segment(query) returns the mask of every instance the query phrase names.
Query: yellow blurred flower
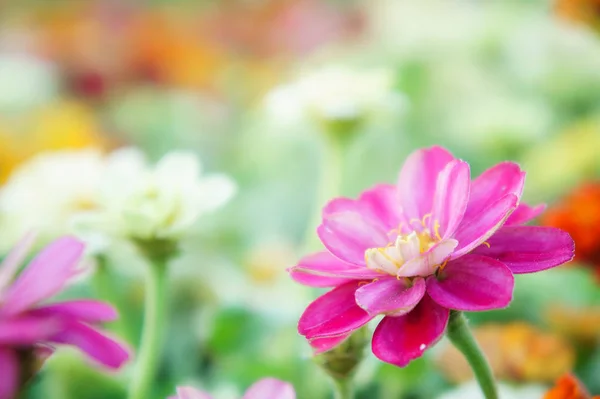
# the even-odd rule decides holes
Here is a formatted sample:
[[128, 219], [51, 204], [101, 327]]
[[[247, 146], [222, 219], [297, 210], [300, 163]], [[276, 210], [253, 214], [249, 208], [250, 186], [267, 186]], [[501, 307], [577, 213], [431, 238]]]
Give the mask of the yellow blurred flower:
[[63, 149], [76, 149], [92, 147], [103, 148], [108, 145], [108, 140], [101, 136], [92, 111], [84, 105], [69, 101], [63, 101], [49, 104], [33, 111], [21, 120], [0, 120], [0, 181], [5, 181], [15, 167], [25, 160], [40, 152]]
[[[475, 336], [489, 360], [495, 376], [501, 380], [520, 382], [549, 382], [571, 369], [575, 360], [575, 355], [572, 347], [558, 335], [544, 332], [533, 326], [522, 322], [515, 322], [504, 325], [496, 324], [490, 324], [474, 329]], [[448, 346], [442, 353], [438, 359], [438, 365], [446, 377], [453, 382], [464, 382], [473, 378], [471, 370], [463, 356], [454, 347]]]
[[546, 198], [564, 191], [565, 187], [572, 186], [594, 175], [600, 168], [600, 158], [597, 150], [600, 146], [600, 125], [597, 119], [579, 123], [569, 128], [551, 140], [533, 147], [523, 158], [524, 167], [528, 172], [528, 193], [535, 198]]
[[580, 308], [553, 305], [545, 314], [545, 319], [552, 329], [584, 345], [594, 345], [600, 338], [598, 334], [600, 330], [600, 306], [593, 306]]

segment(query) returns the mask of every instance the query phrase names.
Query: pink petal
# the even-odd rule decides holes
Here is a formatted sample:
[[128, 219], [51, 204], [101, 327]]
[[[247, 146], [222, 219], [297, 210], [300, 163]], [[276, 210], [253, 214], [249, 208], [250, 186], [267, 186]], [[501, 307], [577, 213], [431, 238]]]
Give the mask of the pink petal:
[[19, 363], [16, 355], [11, 349], [0, 347], [0, 368], [1, 372], [0, 383], [0, 399], [14, 399], [18, 388], [19, 376]]
[[450, 162], [454, 159], [453, 155], [446, 150], [437, 146], [431, 148], [418, 150], [412, 153], [405, 162], [400, 172], [398, 182], [398, 191], [400, 198], [400, 203], [407, 218], [422, 220], [424, 216], [432, 211], [434, 197], [438, 175], [445, 167]]
[[173, 397], [173, 399], [211, 399], [213, 398], [209, 395], [201, 391], [195, 389], [191, 387], [177, 387], [177, 397]]
[[517, 198], [517, 202], [521, 197], [525, 180], [525, 173], [520, 168], [518, 164], [511, 162], [503, 162], [487, 170], [472, 182], [469, 202], [464, 217], [465, 221], [469, 222], [472, 218], [476, 218], [480, 213], [502, 198], [509, 194], [513, 195]]
[[521, 203], [509, 217], [505, 223], [506, 226], [511, 225], [519, 225], [524, 224], [534, 219], [540, 215], [546, 208], [546, 204], [540, 204], [533, 207], [523, 203]]
[[500, 229], [488, 240], [489, 248], [484, 245], [477, 248], [474, 253], [487, 256], [498, 260], [503, 263], [514, 273], [529, 273], [543, 270], [563, 264], [571, 260], [574, 255], [574, 242], [568, 233], [557, 228], [532, 226], [505, 226]]
[[40, 317], [23, 315], [9, 318], [0, 317], [0, 346], [5, 345], [13, 346], [18, 345], [28, 346], [48, 340], [54, 334], [60, 331], [65, 326], [58, 318]]
[[246, 392], [242, 399], [295, 399], [296, 397], [294, 389], [291, 384], [272, 378], [267, 378], [260, 380], [251, 386]]
[[323, 221], [317, 231], [322, 242], [331, 253], [340, 259], [351, 264], [365, 266], [364, 256], [365, 250], [369, 248], [386, 246], [389, 242], [387, 233], [383, 226], [375, 223], [367, 215], [356, 212], [345, 211], [325, 215]]
[[38, 254], [17, 279], [7, 292], [4, 301], [3, 307], [5, 315], [14, 315], [27, 309], [39, 302], [49, 298], [62, 290], [69, 279], [76, 271], [76, 267], [84, 249], [83, 243], [72, 237], [65, 237], [55, 241]]
[[316, 287], [331, 287], [341, 285], [355, 279], [366, 280], [381, 276], [378, 273], [363, 266], [358, 266], [344, 262], [325, 251], [303, 257], [296, 266], [288, 269], [291, 277], [296, 281], [304, 285]]
[[113, 321], [117, 319], [118, 315], [116, 311], [112, 306], [100, 301], [92, 300], [75, 300], [66, 302], [57, 303], [40, 307], [28, 313], [30, 314], [41, 315], [51, 315], [64, 316], [76, 319], [80, 321], [92, 323]]
[[79, 348], [90, 357], [106, 367], [116, 369], [122, 366], [129, 358], [129, 354], [124, 345], [92, 328], [82, 323], [76, 322], [70, 322], [62, 331], [52, 337], [51, 341], [56, 343], [73, 345]]
[[25, 235], [9, 253], [5, 258], [0, 266], [0, 293], [7, 287], [14, 278], [17, 271], [26, 258], [35, 241], [37, 234], [32, 232]]
[[313, 349], [315, 355], [325, 352], [333, 348], [338, 345], [346, 339], [351, 335], [351, 333], [333, 337], [321, 338], [314, 339], [310, 341], [310, 344]]
[[469, 200], [470, 180], [470, 170], [469, 166], [466, 162], [458, 160], [454, 160], [447, 164], [438, 177], [435, 194], [432, 213], [429, 223], [431, 232], [435, 232], [436, 228], [435, 224], [439, 222], [439, 235], [443, 238], [447, 238], [451, 236], [459, 225], [463, 217]]
[[373, 316], [381, 314], [393, 316], [400, 316], [409, 312], [417, 305], [425, 293], [426, 287], [424, 279], [418, 278], [414, 280], [412, 286], [408, 286], [405, 279], [400, 280], [393, 277], [384, 278], [362, 286], [356, 291], [355, 298], [360, 307]]
[[383, 224], [389, 230], [398, 228], [401, 224], [407, 228], [408, 224], [408, 220], [404, 217], [401, 208], [399, 196], [396, 185], [384, 184], [379, 184], [361, 194], [358, 201], [369, 216]]
[[471, 251], [484, 242], [500, 228], [512, 211], [517, 205], [517, 197], [509, 193], [495, 202], [480, 212], [477, 216], [473, 217], [466, 223], [464, 219], [454, 235], [455, 239], [460, 243], [451, 257], [455, 259]]
[[356, 304], [355, 297], [355, 292], [363, 282], [351, 282], [344, 285], [337, 287], [318, 298], [308, 306], [300, 318], [298, 326], [299, 333], [310, 340], [317, 338], [330, 337], [342, 335], [349, 333], [359, 328], [371, 320], [371, 316]]
[[426, 294], [416, 308], [408, 314], [398, 317], [385, 316], [377, 327], [373, 335], [372, 350], [376, 357], [383, 361], [403, 368], [412, 360], [422, 356], [424, 351], [435, 344], [441, 337], [445, 330], [449, 316], [449, 311], [436, 303]]
[[427, 279], [427, 291], [433, 300], [442, 306], [452, 309], [466, 311], [479, 311], [503, 308], [508, 306], [512, 299], [514, 284], [514, 276], [508, 267], [499, 261], [481, 255], [466, 255], [449, 263], [438, 274]]
[[441, 264], [451, 256], [459, 242], [451, 238], [438, 243], [428, 250], [402, 265], [397, 272], [397, 277], [409, 277], [420, 276], [425, 277], [433, 274], [440, 264]]

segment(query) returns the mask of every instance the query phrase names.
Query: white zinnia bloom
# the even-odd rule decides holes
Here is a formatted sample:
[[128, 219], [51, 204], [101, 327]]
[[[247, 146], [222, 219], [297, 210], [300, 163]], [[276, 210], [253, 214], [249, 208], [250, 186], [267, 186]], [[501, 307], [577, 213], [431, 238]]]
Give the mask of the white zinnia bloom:
[[267, 112], [278, 122], [292, 125], [299, 122], [314, 120], [318, 122], [351, 121], [359, 121], [379, 112], [387, 112], [398, 109], [402, 106], [404, 99], [397, 93], [393, 92], [393, 77], [390, 71], [381, 69], [363, 70], [357, 70], [340, 66], [328, 66], [321, 69], [302, 75], [297, 81], [277, 87], [267, 95], [265, 100]]
[[[542, 398], [546, 390], [542, 387], [537, 385], [529, 385], [517, 387], [513, 387], [508, 385], [502, 384], [498, 384], [499, 395], [499, 399], [538, 399]], [[460, 386], [439, 396], [438, 399], [485, 399], [480, 387], [475, 381], [460, 385]]]
[[36, 231], [41, 244], [69, 232], [73, 217], [81, 212], [96, 208], [99, 184], [102, 178], [104, 167], [103, 155], [98, 151], [91, 148], [82, 150], [68, 150], [43, 153], [34, 157], [17, 168], [0, 190], [0, 240], [3, 250], [10, 248], [27, 232]]
[[172, 152], [166, 155], [153, 167], [149, 166], [140, 150], [128, 148], [116, 151], [108, 157], [106, 174], [102, 185], [100, 201], [101, 205], [100, 213], [95, 216], [109, 233], [134, 239], [146, 240], [155, 239], [176, 239], [185, 234], [201, 215], [216, 209], [229, 200], [234, 193], [236, 188], [232, 180], [224, 175], [201, 176], [201, 166], [199, 160], [193, 153], [182, 151]]

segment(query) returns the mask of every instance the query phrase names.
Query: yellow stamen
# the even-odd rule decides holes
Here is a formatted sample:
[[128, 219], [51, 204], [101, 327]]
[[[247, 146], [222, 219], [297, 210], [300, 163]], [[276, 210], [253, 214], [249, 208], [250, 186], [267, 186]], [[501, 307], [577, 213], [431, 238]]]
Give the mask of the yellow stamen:
[[423, 226], [423, 227], [427, 227], [427, 220], [429, 220], [430, 219], [432, 215], [431, 213], [428, 213], [424, 215], [421, 222]]
[[434, 222], [434, 233], [437, 239], [441, 241], [442, 239], [442, 238], [439, 232], [440, 224], [437, 220], [435, 221]]
[[485, 241], [481, 244], [487, 246], [489, 248], [491, 248], [491, 244], [490, 246], [489, 242]]

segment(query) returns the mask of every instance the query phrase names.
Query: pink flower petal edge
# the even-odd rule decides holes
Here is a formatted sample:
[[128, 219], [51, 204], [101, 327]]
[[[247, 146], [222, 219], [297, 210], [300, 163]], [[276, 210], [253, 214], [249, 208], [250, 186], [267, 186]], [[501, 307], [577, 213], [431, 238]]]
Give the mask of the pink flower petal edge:
[[403, 368], [412, 360], [421, 356], [425, 350], [434, 345], [442, 336], [446, 328], [449, 317], [449, 310], [439, 305], [426, 295], [413, 311], [403, 316], [397, 317], [384, 317], [375, 330], [372, 342], [372, 350], [376, 357], [383, 361]]

